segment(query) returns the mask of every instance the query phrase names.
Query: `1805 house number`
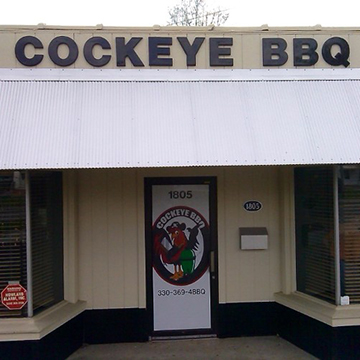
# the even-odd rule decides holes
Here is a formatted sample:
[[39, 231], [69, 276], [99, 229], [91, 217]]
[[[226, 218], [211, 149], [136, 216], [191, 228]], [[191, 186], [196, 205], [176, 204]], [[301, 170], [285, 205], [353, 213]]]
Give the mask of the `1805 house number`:
[[257, 211], [261, 210], [262, 206], [261, 202], [253, 200], [245, 202], [243, 206], [246, 211], [254, 212]]
[[192, 191], [170, 191], [169, 193], [170, 199], [189, 199], [193, 197]]

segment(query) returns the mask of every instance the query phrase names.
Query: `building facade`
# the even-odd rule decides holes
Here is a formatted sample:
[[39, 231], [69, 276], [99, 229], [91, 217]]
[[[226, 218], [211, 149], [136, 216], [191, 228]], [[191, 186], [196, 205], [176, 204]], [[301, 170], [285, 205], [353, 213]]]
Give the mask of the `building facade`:
[[337, 28], [194, 28], [164, 27], [143, 28], [75, 27], [0, 27], [0, 148], [0, 250], [0, 351], [9, 358], [24, 356], [28, 358], [64, 358], [85, 343], [104, 343], [148, 340], [155, 337], [196, 335], [225, 337], [277, 334], [318, 357], [332, 359], [355, 359], [359, 355], [360, 313], [360, 122], [360, 62], [359, 29]]

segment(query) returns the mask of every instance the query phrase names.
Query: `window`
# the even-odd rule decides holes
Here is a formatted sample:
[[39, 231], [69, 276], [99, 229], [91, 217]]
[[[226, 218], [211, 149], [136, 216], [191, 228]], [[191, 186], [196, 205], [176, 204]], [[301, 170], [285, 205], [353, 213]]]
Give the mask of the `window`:
[[19, 283], [28, 290], [28, 305], [21, 310], [9, 310], [0, 303], [0, 317], [6, 317], [29, 316], [49, 307], [63, 299], [63, 238], [62, 230], [63, 226], [62, 209], [62, 174], [58, 172], [16, 172], [0, 172], [0, 292], [10, 283]]
[[[10, 281], [19, 282], [27, 289], [26, 262], [26, 236], [25, 185], [21, 172], [8, 172], [0, 174], [0, 292], [6, 287]], [[26, 310], [14, 310], [10, 311], [0, 303], [0, 317], [7, 316], [17, 316], [24, 315]]]
[[322, 167], [300, 168], [295, 169], [295, 213], [296, 235], [296, 262], [297, 290], [339, 305], [341, 296], [348, 296], [351, 304], [360, 303], [360, 166], [338, 166], [336, 167]]
[[350, 166], [343, 166], [338, 173], [339, 211], [340, 249], [340, 268], [341, 294], [350, 297], [351, 303], [360, 303], [360, 167]]
[[331, 302], [335, 302], [335, 277], [334, 244], [333, 181], [333, 172], [332, 168], [297, 168], [295, 171], [295, 205], [296, 243], [296, 258], [297, 290], [307, 294], [312, 295]]

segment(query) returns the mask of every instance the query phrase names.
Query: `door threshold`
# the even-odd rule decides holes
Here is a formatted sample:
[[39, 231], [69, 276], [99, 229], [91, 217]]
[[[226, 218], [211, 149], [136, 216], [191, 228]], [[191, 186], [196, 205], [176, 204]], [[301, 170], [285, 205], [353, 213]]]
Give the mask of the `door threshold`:
[[165, 336], [151, 336], [149, 337], [149, 341], [156, 341], [173, 340], [177, 340], [196, 339], [217, 338], [217, 335], [215, 334], [199, 334], [195, 335], [185, 335]]

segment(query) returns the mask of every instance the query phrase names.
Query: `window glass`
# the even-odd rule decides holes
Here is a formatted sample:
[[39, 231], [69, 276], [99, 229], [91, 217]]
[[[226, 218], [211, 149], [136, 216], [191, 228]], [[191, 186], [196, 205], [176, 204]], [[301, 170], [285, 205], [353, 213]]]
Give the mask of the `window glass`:
[[[29, 172], [30, 188], [30, 205], [31, 248], [33, 304], [34, 314], [62, 300], [63, 296], [63, 222], [62, 195], [62, 174], [58, 172]], [[26, 201], [25, 174], [15, 170], [14, 172], [0, 172], [0, 292], [10, 283], [19, 283], [26, 289], [28, 288], [27, 279], [27, 243], [30, 239], [26, 239]], [[0, 303], [0, 317], [6, 317], [27, 316], [27, 305], [21, 310], [10, 310]]]
[[30, 175], [31, 201], [31, 232], [32, 254], [33, 296], [33, 309], [35, 313], [52, 305], [63, 299], [63, 269], [62, 214], [62, 190], [61, 173], [54, 172], [48, 173], [33, 173]]
[[341, 294], [349, 296], [351, 303], [360, 303], [360, 167], [356, 166], [344, 166], [340, 168], [338, 184], [339, 190], [339, 207], [340, 251], [340, 267], [341, 289]]
[[332, 168], [328, 168], [310, 167], [311, 168], [299, 168], [295, 169], [295, 213], [296, 235], [296, 262], [297, 290], [333, 303], [335, 302], [335, 272], [334, 247], [333, 178], [333, 172]]
[[[0, 174], [0, 292], [7, 286], [9, 282], [19, 283], [26, 288], [26, 249], [25, 192], [25, 188], [24, 175], [18, 171], [13, 172], [4, 172]], [[0, 317], [15, 317], [25, 314], [26, 307], [22, 310], [8, 310], [5, 306], [0, 303]]]

